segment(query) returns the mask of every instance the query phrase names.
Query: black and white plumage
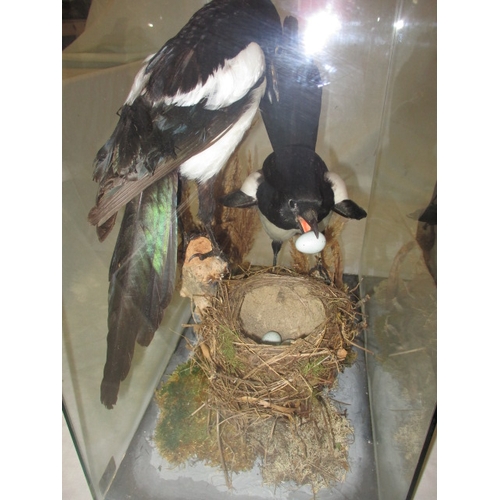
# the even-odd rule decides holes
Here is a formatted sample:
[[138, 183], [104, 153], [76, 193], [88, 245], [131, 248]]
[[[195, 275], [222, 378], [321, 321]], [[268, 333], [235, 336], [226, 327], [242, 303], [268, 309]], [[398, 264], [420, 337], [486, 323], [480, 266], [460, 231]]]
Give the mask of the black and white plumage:
[[221, 201], [226, 206], [242, 208], [257, 205], [264, 229], [271, 239], [274, 257], [273, 264], [277, 264], [277, 257], [283, 242], [298, 234], [312, 230], [317, 235], [327, 224], [332, 211], [348, 218], [359, 219], [366, 217], [366, 212], [348, 197], [345, 183], [335, 172], [330, 172], [323, 161], [315, 151], [321, 109], [322, 83], [318, 67], [305, 56], [300, 47], [296, 18], [287, 17], [284, 24], [283, 42], [274, 61], [277, 78], [277, 101], [267, 97], [261, 103], [262, 116], [274, 151], [264, 161], [262, 169], [251, 174], [245, 181], [240, 189], [223, 197]]
[[99, 240], [105, 239], [113, 227], [118, 209], [127, 205], [112, 260], [109, 275], [108, 350], [101, 390], [101, 401], [109, 409], [116, 403], [120, 383], [129, 372], [135, 344], [148, 345], [160, 323], [173, 292], [176, 269], [177, 228], [176, 211], [178, 179], [183, 177], [199, 183], [199, 217], [210, 237], [214, 203], [211, 187], [215, 176], [222, 169], [252, 123], [266, 90], [272, 92], [270, 62], [281, 35], [281, 21], [275, 8], [270, 0], [213, 0], [194, 14], [187, 24], [154, 55], [148, 58], [136, 77], [129, 94], [121, 110], [118, 123], [111, 137], [98, 152], [94, 164], [94, 180], [99, 183], [96, 204], [89, 213], [89, 221], [96, 226]]

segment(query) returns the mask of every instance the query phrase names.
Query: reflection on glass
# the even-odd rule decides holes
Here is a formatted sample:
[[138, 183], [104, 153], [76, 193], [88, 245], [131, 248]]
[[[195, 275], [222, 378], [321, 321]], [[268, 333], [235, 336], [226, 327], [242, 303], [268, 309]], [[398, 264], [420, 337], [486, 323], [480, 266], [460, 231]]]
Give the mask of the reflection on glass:
[[342, 28], [341, 23], [337, 16], [333, 13], [329, 11], [324, 11], [309, 15], [306, 20], [306, 25], [303, 36], [305, 52], [312, 55], [321, 51], [325, 46], [331, 37]]

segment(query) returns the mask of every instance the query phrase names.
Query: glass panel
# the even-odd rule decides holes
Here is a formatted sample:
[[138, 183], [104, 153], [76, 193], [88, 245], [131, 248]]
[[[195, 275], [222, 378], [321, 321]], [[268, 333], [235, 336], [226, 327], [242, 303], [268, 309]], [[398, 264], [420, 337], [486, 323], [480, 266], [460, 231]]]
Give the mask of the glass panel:
[[366, 357], [370, 389], [370, 395], [380, 498], [405, 498], [415, 471], [436, 405], [436, 364], [437, 306], [436, 287], [437, 279], [436, 256], [437, 231], [436, 142], [436, 7], [435, 2], [399, 2], [395, 22], [381, 135], [364, 240], [361, 273], [363, 294], [371, 296], [365, 305], [369, 326], [366, 336], [369, 353]]
[[[436, 180], [436, 5], [434, 0], [275, 0], [282, 21], [287, 14], [297, 17], [309, 51], [320, 70], [324, 81], [321, 116], [316, 152], [346, 183], [350, 198], [368, 211], [367, 220], [347, 220], [339, 237], [345, 274], [361, 278], [361, 294], [371, 296], [365, 304], [368, 324], [366, 361], [360, 350], [358, 364], [339, 377], [341, 401], [353, 401], [347, 408], [357, 432], [352, 450], [353, 474], [337, 492], [364, 498], [396, 499], [406, 498], [435, 405], [436, 324], [435, 251], [431, 247], [437, 226], [416, 220], [432, 199]], [[99, 401], [99, 389], [106, 357], [108, 270], [120, 222], [105, 241], [99, 244], [94, 229], [87, 221], [87, 213], [94, 203], [97, 185], [92, 180], [92, 164], [96, 153], [111, 134], [117, 121], [117, 111], [124, 102], [143, 58], [159, 49], [205, 2], [199, 0], [177, 1], [93, 0], [85, 32], [63, 52], [63, 396], [68, 418], [96, 498], [103, 498], [121, 465], [124, 461], [137, 429], [149, 429], [156, 413], [151, 398], [191, 314], [190, 302], [176, 295], [150, 347], [136, 346], [131, 372], [120, 387], [119, 404], [109, 411]], [[260, 117], [244, 140], [237, 154], [241, 164], [257, 170], [272, 149]], [[273, 260], [269, 236], [260, 228], [247, 260], [256, 265], [270, 266]], [[292, 267], [289, 242], [284, 244], [278, 264]], [[163, 465], [156, 452], [154, 467], [158, 476]], [[365, 478], [362, 493], [357, 487], [358, 473]], [[374, 450], [379, 481], [372, 476]], [[376, 437], [373, 451], [370, 419]], [[149, 476], [140, 483], [155, 483]], [[370, 405], [364, 400], [369, 391]], [[181, 484], [180, 494], [188, 490]]]
[[108, 270], [118, 230], [114, 231], [103, 243], [99, 243], [94, 228], [86, 221], [89, 208], [93, 206], [96, 194], [96, 185], [92, 180], [92, 165], [95, 154], [114, 128], [117, 112], [129, 90], [130, 83], [140, 65], [132, 64], [109, 71], [92, 72], [63, 82], [63, 183], [62, 187], [63, 211], [63, 396], [72, 429], [96, 491], [108, 485], [100, 481], [110, 463], [119, 464], [139, 423], [168, 360], [190, 315], [190, 303], [178, 296], [173, 301], [167, 317], [148, 348], [136, 347], [130, 374], [120, 387], [120, 404], [108, 411], [100, 402], [99, 390], [106, 358]]

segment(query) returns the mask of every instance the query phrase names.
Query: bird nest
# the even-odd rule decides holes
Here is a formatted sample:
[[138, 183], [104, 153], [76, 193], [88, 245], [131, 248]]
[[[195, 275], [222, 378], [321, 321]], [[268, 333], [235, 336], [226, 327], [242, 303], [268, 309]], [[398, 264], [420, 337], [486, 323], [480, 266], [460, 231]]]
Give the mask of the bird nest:
[[[351, 351], [354, 339], [361, 328], [358, 315], [347, 291], [326, 285], [323, 281], [286, 270], [275, 272], [264, 271], [220, 282], [217, 294], [204, 310], [197, 332], [200, 340], [194, 354], [196, 361], [204, 372], [209, 382], [209, 407], [222, 413], [225, 418], [268, 418], [272, 416], [307, 416], [311, 409], [312, 398], [326, 387], [331, 387], [344, 366], [352, 363], [355, 353]], [[268, 345], [263, 339], [268, 331], [279, 332], [282, 342], [278, 345]]]
[[[177, 465], [193, 459], [221, 468], [224, 472], [227, 487], [232, 488], [232, 473], [251, 470], [259, 460], [263, 483], [276, 486], [289, 482], [312, 488], [313, 493], [345, 479], [348, 468], [348, 450], [354, 433], [344, 412], [340, 412], [328, 392], [335, 382], [338, 373], [354, 361], [353, 341], [364, 324], [347, 289], [325, 284], [322, 280], [281, 268], [248, 272], [222, 281], [200, 298], [187, 279], [186, 285], [195, 304], [199, 321], [195, 328], [198, 340], [190, 360], [179, 367], [156, 395], [161, 411], [155, 438], [160, 453], [172, 464]], [[280, 345], [266, 345], [265, 334], [270, 331], [279, 332]]]

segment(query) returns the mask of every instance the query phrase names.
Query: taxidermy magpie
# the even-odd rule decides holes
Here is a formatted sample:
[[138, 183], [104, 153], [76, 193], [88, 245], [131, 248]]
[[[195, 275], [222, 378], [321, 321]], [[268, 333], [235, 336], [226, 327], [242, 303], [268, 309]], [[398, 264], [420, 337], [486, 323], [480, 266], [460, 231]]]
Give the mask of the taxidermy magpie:
[[125, 211], [109, 270], [107, 357], [101, 387], [101, 401], [109, 410], [116, 404], [120, 383], [128, 375], [136, 342], [143, 346], [149, 345], [163, 317], [164, 310], [172, 298], [176, 273], [177, 245], [177, 193], [179, 178], [185, 178], [197, 181], [199, 189], [199, 219], [216, 247], [211, 227], [214, 205], [212, 186], [216, 174], [222, 169], [252, 123], [262, 97], [273, 90], [270, 63], [281, 35], [281, 20], [271, 0], [213, 0], [195, 13], [185, 26], [154, 55], [149, 57], [137, 75], [127, 98], [119, 113], [119, 120], [110, 138], [98, 152], [94, 162], [94, 180], [99, 183], [96, 204], [89, 213], [89, 222], [96, 226], [99, 240], [104, 240], [112, 229], [119, 209], [126, 204]]
[[274, 61], [277, 83], [277, 100], [271, 93], [261, 101], [261, 113], [274, 151], [264, 161], [262, 169], [251, 174], [244, 182], [240, 189], [223, 197], [221, 201], [225, 206], [242, 208], [257, 205], [263, 226], [272, 241], [273, 265], [277, 264], [277, 258], [283, 242], [297, 234], [314, 231], [316, 238], [327, 223], [332, 211], [348, 218], [359, 219], [366, 217], [366, 212], [348, 197], [345, 183], [336, 173], [329, 172], [324, 162], [315, 152], [321, 108], [322, 82], [318, 68], [301, 50], [298, 33], [298, 21], [292, 17], [286, 17], [283, 28], [283, 45], [279, 47]]

